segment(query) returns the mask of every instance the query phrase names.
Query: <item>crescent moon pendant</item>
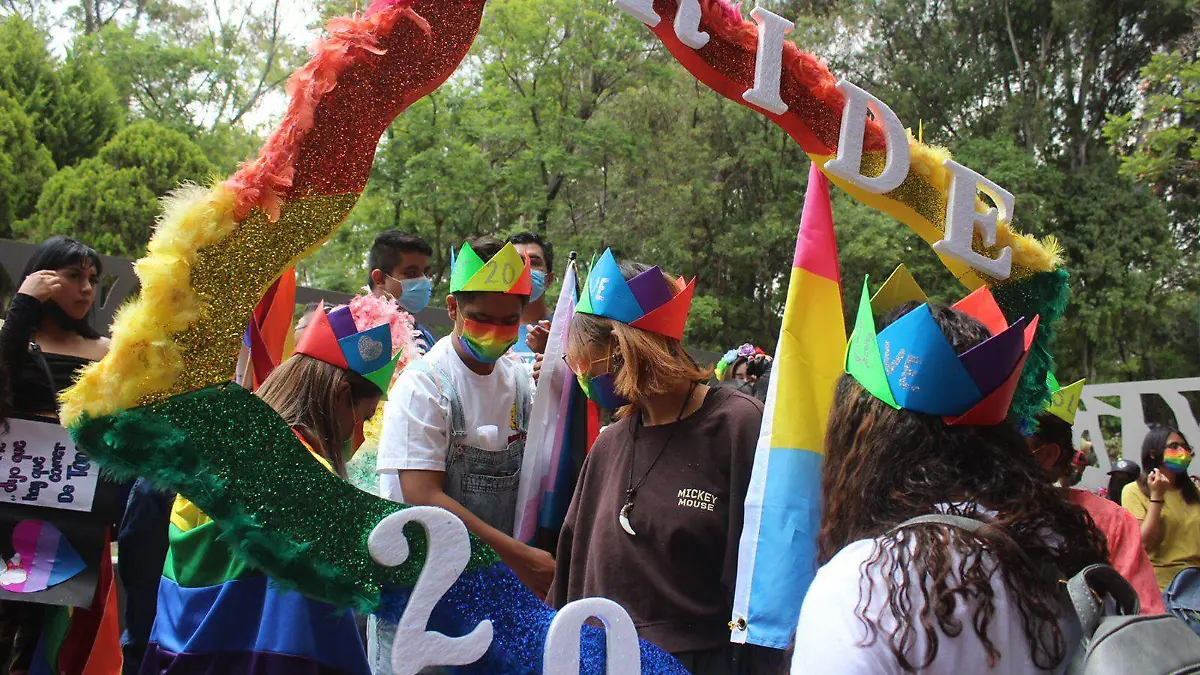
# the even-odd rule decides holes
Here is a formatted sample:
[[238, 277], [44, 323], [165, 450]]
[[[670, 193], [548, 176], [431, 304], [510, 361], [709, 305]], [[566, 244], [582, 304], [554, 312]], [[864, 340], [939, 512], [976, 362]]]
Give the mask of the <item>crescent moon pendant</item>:
[[618, 520], [621, 528], [630, 536], [636, 536], [636, 533], [632, 527], [628, 518], [629, 513], [632, 511], [634, 505], [631, 503], [626, 503], [620, 510]]

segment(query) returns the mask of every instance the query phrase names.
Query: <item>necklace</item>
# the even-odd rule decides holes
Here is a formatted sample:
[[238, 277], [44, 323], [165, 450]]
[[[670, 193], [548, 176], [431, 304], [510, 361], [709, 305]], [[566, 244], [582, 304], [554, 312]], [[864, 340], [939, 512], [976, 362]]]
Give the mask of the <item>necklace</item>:
[[[625, 501], [618, 514], [618, 522], [621, 528], [630, 536], [637, 536], [628, 519], [635, 507], [635, 500], [637, 492], [644, 483], [651, 472], [670, 444], [678, 428], [674, 428], [655, 457], [638, 482], [634, 485], [634, 466], [636, 462], [636, 451], [638, 432], [641, 425], [641, 414], [639, 410], [638, 417], [634, 421], [633, 435], [628, 480]], [[676, 426], [682, 420], [685, 413], [697, 388], [697, 383], [693, 382], [675, 421]]]

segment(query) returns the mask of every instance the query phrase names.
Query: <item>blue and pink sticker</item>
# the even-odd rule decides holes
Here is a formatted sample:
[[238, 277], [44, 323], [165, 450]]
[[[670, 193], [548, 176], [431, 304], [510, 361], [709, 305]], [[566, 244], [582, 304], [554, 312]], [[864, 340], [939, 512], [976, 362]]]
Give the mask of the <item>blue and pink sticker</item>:
[[17, 524], [12, 533], [12, 541], [16, 553], [11, 559], [4, 561], [6, 568], [0, 574], [0, 588], [11, 593], [33, 593], [42, 591], [67, 581], [84, 571], [86, 564], [62, 533], [52, 524], [37, 520], [24, 520]]

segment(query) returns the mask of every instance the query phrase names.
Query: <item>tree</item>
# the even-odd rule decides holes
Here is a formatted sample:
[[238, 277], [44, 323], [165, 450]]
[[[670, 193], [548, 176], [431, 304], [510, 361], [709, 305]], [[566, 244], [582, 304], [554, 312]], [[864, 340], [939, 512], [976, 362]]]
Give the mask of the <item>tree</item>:
[[20, 237], [36, 240], [59, 234], [74, 235], [103, 253], [137, 257], [143, 252], [159, 210], [159, 198], [185, 181], [202, 181], [210, 177], [211, 166], [198, 146], [181, 133], [167, 129], [153, 122], [144, 121], [131, 124], [119, 133], [94, 157], [59, 172], [47, 182], [38, 201], [36, 213], [13, 228]]
[[125, 114], [117, 99], [115, 90], [103, 68], [87, 53], [72, 53], [61, 65], [49, 52], [46, 34], [18, 16], [11, 16], [0, 22], [0, 52], [7, 56], [0, 64], [0, 88], [16, 98], [32, 122], [38, 140], [51, 152], [57, 166], [64, 167], [95, 154], [123, 123]]
[[32, 122], [14, 97], [0, 88], [0, 237], [11, 237], [13, 222], [31, 215], [44, 183], [56, 169], [51, 153], [35, 138]]

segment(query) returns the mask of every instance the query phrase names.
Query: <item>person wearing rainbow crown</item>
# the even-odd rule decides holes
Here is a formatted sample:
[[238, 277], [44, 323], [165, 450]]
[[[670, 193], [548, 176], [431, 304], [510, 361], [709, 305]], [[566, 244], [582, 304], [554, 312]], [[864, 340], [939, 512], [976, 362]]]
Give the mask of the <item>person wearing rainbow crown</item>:
[[[177, 497], [172, 512], [167, 560], [159, 587], [158, 612], [141, 672], [334, 673], [364, 675], [370, 672], [354, 614], [280, 586], [234, 552], [222, 538], [222, 529], [182, 495]], [[292, 355], [266, 378], [257, 394], [283, 418], [313, 457], [298, 456], [295, 462], [315, 461], [345, 479], [346, 463], [356, 450], [355, 439], [364, 421], [373, 416], [401, 356], [393, 351], [389, 324], [357, 321], [349, 306], [342, 306], [327, 314], [319, 307]]]
[[846, 370], [836, 388], [825, 441], [822, 490], [824, 501], [818, 544], [821, 565], [800, 609], [791, 673], [925, 673], [931, 674], [1063, 672], [1081, 635], [1079, 625], [1057, 577], [1043, 573], [1051, 565], [1067, 578], [1108, 559], [1104, 538], [1082, 509], [1067, 502], [1046, 477], [1018, 430], [1007, 418], [1038, 319], [1007, 320], [986, 286], [951, 307], [925, 301], [907, 272], [900, 271], [871, 299], [865, 283], [855, 328], [847, 349]]
[[641, 636], [668, 651], [695, 675], [778, 672], [783, 652], [730, 644], [727, 623], [731, 610], [744, 503], [763, 411], [762, 403], [731, 388], [710, 388], [705, 384], [711, 373], [691, 360], [681, 342], [696, 283], [666, 276], [658, 267], [619, 262], [607, 250], [592, 267], [569, 331], [566, 359], [588, 397], [607, 408], [618, 408], [619, 420], [600, 434], [583, 465], [559, 541], [555, 582], [548, 601], [557, 608], [580, 598], [599, 596], [615, 600], [630, 613]]
[[[529, 374], [520, 362], [503, 357], [517, 340], [521, 317], [532, 291], [531, 263], [510, 244], [485, 236], [466, 242], [453, 262], [447, 308], [454, 327], [452, 334], [439, 340], [424, 357], [406, 368], [397, 380], [385, 409], [377, 463], [382, 497], [411, 504], [443, 507], [458, 516], [471, 532], [490, 545], [525, 584], [544, 598], [555, 570], [550, 554], [513, 539], [518, 493], [533, 391]], [[373, 616], [368, 634], [374, 672], [387, 673], [395, 626]]]

